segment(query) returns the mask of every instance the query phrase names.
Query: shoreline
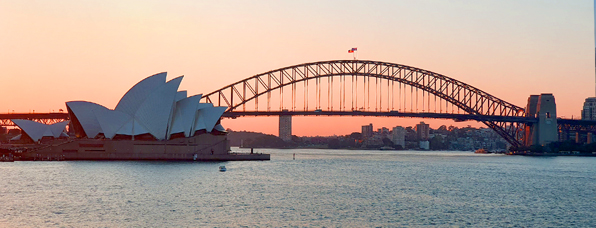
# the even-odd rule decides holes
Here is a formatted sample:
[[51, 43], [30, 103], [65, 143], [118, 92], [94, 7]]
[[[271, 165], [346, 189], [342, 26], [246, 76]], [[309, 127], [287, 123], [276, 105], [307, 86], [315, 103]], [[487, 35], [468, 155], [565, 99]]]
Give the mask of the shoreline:
[[561, 156], [566, 156], [585, 157], [596, 157], [596, 152], [586, 153], [582, 153], [575, 151], [576, 152], [571, 152], [567, 151], [556, 153], [533, 152], [526, 151], [512, 151], [514, 152], [509, 152], [505, 154], [507, 155], [511, 155], [532, 156], [542, 156], [546, 157]]

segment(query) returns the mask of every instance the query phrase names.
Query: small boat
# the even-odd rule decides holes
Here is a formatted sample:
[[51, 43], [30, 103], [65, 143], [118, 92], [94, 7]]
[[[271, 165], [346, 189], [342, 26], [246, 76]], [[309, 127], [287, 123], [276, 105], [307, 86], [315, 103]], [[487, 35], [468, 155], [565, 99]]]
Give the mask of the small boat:
[[219, 166], [219, 171], [221, 172], [225, 172], [227, 170], [225, 166]]
[[480, 154], [488, 154], [489, 152], [483, 148], [476, 150], [475, 153]]

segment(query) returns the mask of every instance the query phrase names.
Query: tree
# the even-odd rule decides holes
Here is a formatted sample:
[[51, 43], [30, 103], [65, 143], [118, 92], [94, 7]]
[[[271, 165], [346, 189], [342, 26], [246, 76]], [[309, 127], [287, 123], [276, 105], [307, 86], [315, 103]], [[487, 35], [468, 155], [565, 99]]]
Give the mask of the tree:
[[436, 130], [435, 131], [436, 133], [443, 134], [447, 135], [449, 132], [449, 131], [446, 126], [447, 125], [443, 125], [441, 126]]
[[295, 135], [292, 135], [292, 142], [299, 144], [303, 143], [302, 142], [302, 139], [299, 137]]
[[543, 146], [539, 145], [534, 145], [530, 146], [530, 151], [533, 152], [542, 152], [544, 151]]
[[441, 135], [436, 135], [436, 136], [431, 139], [430, 138], [429, 145], [430, 150], [443, 150], [448, 149], [447, 146], [447, 145], [444, 139]]
[[339, 149], [340, 147], [340, 142], [337, 138], [333, 138], [328, 141], [328, 148], [333, 149]]
[[358, 132], [354, 132], [352, 133], [348, 136], [348, 137], [352, 139], [354, 139], [361, 140], [362, 138], [362, 134]]
[[394, 145], [392, 141], [388, 138], [383, 138], [382, 141], [384, 146], [388, 146], [393, 147]]
[[559, 151], [575, 151], [579, 150], [579, 146], [573, 141], [569, 140], [567, 141], [561, 142], [559, 146]]
[[284, 141], [278, 137], [271, 135], [264, 135], [253, 140], [249, 140], [245, 141], [245, 145], [247, 145], [247, 147], [256, 148], [286, 148], [291, 146], [290, 144]]

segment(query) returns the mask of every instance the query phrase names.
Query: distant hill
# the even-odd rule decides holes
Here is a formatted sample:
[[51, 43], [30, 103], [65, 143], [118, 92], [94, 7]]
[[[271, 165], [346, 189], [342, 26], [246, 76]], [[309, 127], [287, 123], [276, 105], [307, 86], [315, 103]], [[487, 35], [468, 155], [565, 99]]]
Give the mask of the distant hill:
[[230, 146], [235, 146], [249, 148], [292, 148], [296, 147], [295, 143], [291, 142], [286, 142], [274, 135], [265, 134], [261, 133], [253, 132], [245, 132], [247, 131], [237, 132], [228, 130], [228, 139], [230, 142]]
[[240, 147], [241, 146], [241, 142], [244, 141], [245, 143], [244, 147], [245, 146], [249, 146], [246, 142], [251, 142], [257, 139], [258, 138], [260, 138], [268, 136], [274, 136], [262, 133], [255, 132], [239, 131], [232, 131], [228, 129], [228, 139], [230, 142], [230, 146], [236, 147]]

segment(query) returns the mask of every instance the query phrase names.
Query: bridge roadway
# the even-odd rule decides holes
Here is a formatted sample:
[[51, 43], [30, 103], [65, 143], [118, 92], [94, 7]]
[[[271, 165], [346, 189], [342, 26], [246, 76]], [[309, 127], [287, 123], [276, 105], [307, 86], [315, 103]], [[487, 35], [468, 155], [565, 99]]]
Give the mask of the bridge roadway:
[[360, 116], [383, 117], [401, 117], [424, 118], [449, 119], [457, 121], [467, 121], [469, 120], [482, 121], [511, 122], [524, 123], [534, 123], [538, 121], [538, 118], [507, 116], [485, 115], [459, 114], [439, 113], [428, 113], [424, 112], [420, 113], [403, 112], [393, 111], [384, 112], [368, 111], [232, 111], [223, 113], [223, 117], [235, 118], [245, 116], [281, 116], [285, 115], [300, 116]]
[[0, 119], [68, 119], [68, 113], [60, 112], [53, 112], [49, 113], [0, 113]]
[[22, 119], [31, 120], [42, 123], [47, 124], [51, 124], [63, 121], [69, 119], [68, 113], [62, 112], [53, 112], [49, 113], [0, 113], [0, 126], [15, 126], [10, 119]]
[[[470, 120], [479, 121], [485, 121], [508, 122], [527, 123], [529, 124], [538, 122], [536, 118], [526, 117], [501, 116], [460, 114], [438, 113], [418, 113], [391, 111], [385, 112], [363, 111], [233, 111], [224, 113], [222, 117], [232, 118], [236, 118], [244, 116], [280, 116], [284, 115], [303, 116], [360, 116], [383, 117], [400, 117], [423, 118], [449, 119], [457, 121], [466, 121]], [[70, 119], [67, 113], [58, 112], [54, 113], [0, 113], [0, 126], [15, 126], [9, 119], [26, 119], [48, 124], [50, 124]], [[567, 128], [578, 129], [585, 131], [596, 131], [596, 121], [557, 118], [558, 124]]]

